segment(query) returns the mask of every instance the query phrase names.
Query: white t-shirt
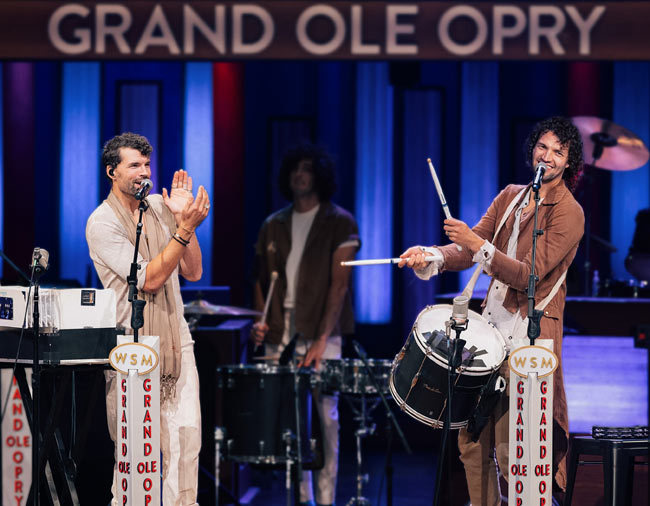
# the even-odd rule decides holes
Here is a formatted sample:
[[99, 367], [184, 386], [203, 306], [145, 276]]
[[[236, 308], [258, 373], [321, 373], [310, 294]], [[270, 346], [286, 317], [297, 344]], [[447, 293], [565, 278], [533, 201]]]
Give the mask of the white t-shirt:
[[312, 209], [306, 212], [299, 212], [293, 209], [291, 220], [292, 224], [291, 229], [291, 249], [287, 259], [285, 270], [287, 282], [287, 288], [284, 303], [284, 307], [289, 309], [295, 307], [295, 296], [297, 276], [301, 260], [304, 250], [307, 238], [315, 217], [320, 207], [320, 203]]

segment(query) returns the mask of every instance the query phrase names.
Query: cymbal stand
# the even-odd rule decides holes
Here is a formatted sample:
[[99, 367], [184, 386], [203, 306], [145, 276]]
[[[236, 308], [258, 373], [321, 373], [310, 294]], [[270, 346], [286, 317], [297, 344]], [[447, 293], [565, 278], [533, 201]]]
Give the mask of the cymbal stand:
[[[593, 196], [593, 191], [592, 187], [593, 179], [591, 174], [587, 171], [585, 166], [584, 172], [585, 184], [584, 182], [585, 204], [585, 225], [584, 244], [585, 260], [583, 265], [584, 277], [584, 285], [583, 296], [596, 296], [597, 294], [592, 293], [591, 264], [591, 249], [590, 245], [591, 241], [591, 219]], [[592, 155], [593, 160], [590, 166], [595, 168], [598, 161], [603, 154], [605, 148], [617, 146], [617, 140], [606, 132], [610, 122], [603, 123], [603, 131], [592, 133], [590, 137], [594, 145]]]
[[379, 398], [372, 399], [372, 404], [368, 407], [367, 396], [363, 394], [359, 397], [350, 398], [344, 394], [344, 396], [350, 405], [355, 414], [354, 421], [358, 423], [358, 427], [355, 432], [356, 448], [357, 473], [356, 480], [357, 487], [356, 496], [352, 497], [346, 504], [346, 506], [358, 505], [363, 506], [370, 506], [370, 501], [362, 495], [363, 489], [363, 485], [368, 482], [368, 474], [362, 474], [362, 438], [374, 434], [376, 426], [371, 420], [369, 414], [380, 402]]

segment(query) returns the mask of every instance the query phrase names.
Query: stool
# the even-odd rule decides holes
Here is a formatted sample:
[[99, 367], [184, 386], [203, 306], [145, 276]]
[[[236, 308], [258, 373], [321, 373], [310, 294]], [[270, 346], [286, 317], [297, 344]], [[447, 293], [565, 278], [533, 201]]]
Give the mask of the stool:
[[577, 436], [572, 438], [569, 455], [567, 485], [564, 506], [571, 506], [573, 492], [578, 465], [585, 463], [578, 460], [580, 455], [597, 455], [602, 457], [604, 481], [604, 504], [614, 506], [630, 506], [631, 502], [634, 467], [634, 456], [648, 456], [649, 444], [648, 439], [594, 439], [590, 436]]

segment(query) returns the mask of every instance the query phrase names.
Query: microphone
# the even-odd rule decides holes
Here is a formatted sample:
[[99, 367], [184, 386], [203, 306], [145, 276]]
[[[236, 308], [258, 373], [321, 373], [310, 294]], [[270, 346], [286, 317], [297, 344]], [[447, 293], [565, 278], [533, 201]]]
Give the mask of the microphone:
[[140, 200], [140, 201], [147, 197], [153, 185], [152, 181], [149, 178], [142, 180], [140, 184], [140, 189], [136, 192], [135, 196], [136, 200]]
[[48, 269], [49, 265], [49, 253], [47, 250], [37, 247], [33, 249], [32, 262], [32, 267], [35, 272], [39, 274], [43, 273]]
[[453, 304], [451, 320], [453, 321], [455, 325], [460, 326], [466, 325], [468, 319], [469, 301], [469, 297], [462, 295], [457, 295], [453, 300]]
[[542, 183], [542, 179], [547, 168], [546, 164], [543, 162], [539, 162], [535, 169], [535, 175], [532, 187], [534, 191], [538, 191], [541, 187]]

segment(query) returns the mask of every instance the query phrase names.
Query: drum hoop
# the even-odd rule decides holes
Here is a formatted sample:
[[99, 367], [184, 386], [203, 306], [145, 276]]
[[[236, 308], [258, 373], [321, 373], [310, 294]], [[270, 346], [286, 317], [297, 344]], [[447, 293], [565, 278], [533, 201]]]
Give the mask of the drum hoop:
[[239, 372], [248, 375], [258, 374], [267, 375], [274, 375], [284, 373], [294, 374], [296, 371], [300, 374], [305, 374], [310, 375], [314, 373], [312, 368], [297, 368], [289, 365], [283, 366], [272, 364], [231, 364], [227, 365], [223, 365], [218, 368], [219, 371], [228, 372]]
[[[469, 309], [470, 317], [477, 317], [482, 320], [491, 328], [494, 336], [500, 344], [499, 350], [501, 351], [499, 363], [494, 366], [478, 367], [467, 367], [462, 369], [462, 374], [472, 376], [482, 376], [498, 370], [507, 357], [505, 340], [497, 328], [490, 322], [481, 315]], [[413, 326], [412, 333], [419, 348], [426, 357], [432, 360], [438, 365], [444, 368], [448, 368], [448, 361], [441, 358], [424, 346], [424, 340], [419, 332], [417, 323], [422, 315], [426, 312], [435, 307], [448, 308], [451, 314], [453, 306], [448, 304], [439, 304], [435, 305], [427, 305], [418, 315]]]
[[[394, 386], [392, 373], [389, 382], [389, 389], [391, 394], [401, 410], [405, 411], [408, 415], [424, 424], [434, 428], [444, 428], [444, 422], [440, 422], [436, 419], [425, 416], [409, 406], [401, 397]], [[469, 420], [466, 420], [461, 422], [453, 422], [449, 425], [451, 429], [459, 429], [465, 427]]]

